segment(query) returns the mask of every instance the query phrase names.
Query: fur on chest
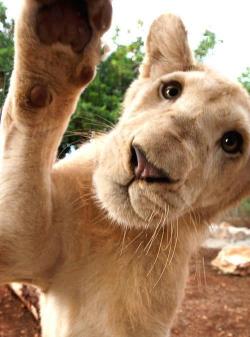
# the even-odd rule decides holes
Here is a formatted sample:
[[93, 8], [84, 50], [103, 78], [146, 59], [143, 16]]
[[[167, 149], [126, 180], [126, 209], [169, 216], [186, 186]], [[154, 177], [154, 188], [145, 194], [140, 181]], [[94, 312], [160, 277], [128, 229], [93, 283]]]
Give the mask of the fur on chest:
[[68, 325], [81, 332], [80, 336], [85, 336], [84, 333], [99, 337], [99, 333], [105, 336], [153, 336], [165, 336], [167, 329], [171, 326], [172, 320], [183, 294], [184, 285], [187, 274], [187, 261], [180, 261], [173, 258], [171, 262], [169, 250], [164, 251], [155, 246], [147, 254], [144, 243], [138, 249], [139, 242], [130, 244], [125, 240], [123, 247], [119, 244], [111, 248], [107, 242], [102, 246], [92, 248], [88, 256], [81, 260], [66, 266], [64, 270], [58, 274], [52, 287], [48, 294], [48, 302], [52, 303], [50, 297], [53, 292], [54, 304], [58, 312], [66, 310]]

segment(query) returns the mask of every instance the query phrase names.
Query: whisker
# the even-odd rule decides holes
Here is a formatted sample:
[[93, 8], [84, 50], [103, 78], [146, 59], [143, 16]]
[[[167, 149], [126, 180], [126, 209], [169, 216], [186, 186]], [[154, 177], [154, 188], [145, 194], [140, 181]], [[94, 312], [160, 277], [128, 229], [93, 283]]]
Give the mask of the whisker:
[[136, 249], [134, 254], [133, 256], [134, 258], [142, 245], [144, 241], [141, 241]]
[[90, 191], [86, 191], [85, 193], [81, 192], [80, 196], [73, 201], [72, 204], [73, 205], [83, 198], [88, 197], [92, 197], [93, 195], [94, 194]]
[[169, 247], [167, 255], [167, 264], [169, 264], [169, 260], [171, 255], [171, 250], [173, 238], [173, 223], [171, 219], [170, 224], [170, 236], [169, 245], [168, 245]]
[[92, 218], [93, 223], [102, 222], [100, 221], [107, 220], [107, 212], [103, 210], [102, 211], [100, 214], [98, 214]]
[[199, 259], [198, 264], [198, 279], [199, 289], [202, 290], [202, 276], [201, 263], [201, 259], [200, 255], [198, 255]]
[[155, 197], [154, 207], [149, 217], [146, 221], [147, 221], [146, 230], [148, 229], [151, 223], [152, 218], [156, 215], [156, 199]]
[[173, 247], [172, 255], [169, 262], [169, 264], [170, 266], [172, 262], [175, 254], [178, 241], [179, 235], [179, 223], [177, 218], [176, 227], [176, 233], [175, 237], [176, 236], [175, 240], [174, 249]]
[[164, 237], [164, 225], [162, 228], [162, 234], [160, 242], [158, 251], [155, 259], [148, 273], [147, 272], [147, 277], [148, 277], [154, 268], [154, 267], [156, 264], [157, 260], [158, 260], [162, 245], [162, 244]]
[[[77, 115], [76, 120], [80, 121], [84, 121], [86, 125], [87, 124], [96, 124], [98, 125], [102, 128], [106, 127], [110, 129], [114, 127], [115, 125], [115, 124], [108, 120], [103, 117], [104, 116], [98, 115], [96, 113], [95, 117], [99, 119], [94, 119], [85, 115], [84, 117], [82, 116], [78, 116]], [[102, 120], [97, 120], [100, 119]]]
[[173, 224], [171, 219], [170, 224], [170, 239], [168, 243], [167, 242], [167, 246], [162, 250], [165, 251], [168, 249], [168, 258], [170, 257], [171, 245], [172, 245], [173, 231]]
[[[165, 248], [163, 248], [164, 253], [167, 249], [168, 249], [171, 244], [171, 236], [169, 241], [169, 231], [167, 228], [167, 236], [166, 240], [167, 244], [166, 244]], [[167, 214], [166, 215], [166, 220], [168, 217], [169, 212], [170, 208], [168, 204]], [[171, 221], [170, 223], [170, 229], [171, 227]]]
[[146, 254], [147, 256], [149, 252], [155, 239], [158, 235], [159, 232], [158, 231], [161, 225], [162, 221], [163, 215], [162, 215], [160, 220], [157, 225], [150, 239], [144, 249], [145, 252], [146, 250]]
[[198, 231], [196, 225], [195, 220], [193, 216], [194, 213], [191, 209], [189, 213], [190, 215], [190, 220], [192, 225], [193, 225], [195, 236], [196, 243], [199, 244], [199, 238], [198, 240], [199, 236]]
[[116, 125], [104, 117], [100, 115], [96, 115], [98, 116], [96, 117], [101, 119], [106, 123], [108, 124], [106, 125], [111, 125], [109, 126], [113, 127]]
[[206, 289], [207, 287], [207, 279], [206, 275], [205, 260], [203, 255], [202, 262], [203, 269], [203, 273], [204, 285]]
[[[80, 211], [84, 206], [83, 203], [79, 204], [79, 206], [74, 208], [73, 211], [73, 212], [78, 213], [76, 212]], [[85, 202], [87, 204], [90, 200], [91, 199], [86, 199], [82, 201]]]
[[123, 251], [126, 251], [128, 247], [134, 243], [144, 232], [144, 230], [142, 231], [133, 239], [125, 246]]
[[64, 153], [65, 155], [66, 153], [66, 151], [73, 145], [78, 145], [82, 143], [78, 140], [75, 141], [68, 144], [58, 153], [57, 158], [58, 159], [60, 159]]
[[166, 262], [160, 275], [158, 279], [154, 285], [153, 288], [154, 290], [155, 288], [158, 284], [162, 278], [162, 277], [164, 274], [168, 265], [168, 260], [166, 260]]
[[120, 257], [123, 253], [124, 245], [125, 241], [128, 228], [128, 225], [127, 227], [126, 225], [125, 230], [123, 234], [122, 242], [121, 246]]
[[[89, 203], [88, 202], [92, 200], [92, 198], [90, 197], [81, 197], [83, 198], [79, 198], [79, 200], [75, 201], [75, 205], [74, 204], [72, 208], [74, 212], [78, 212], [80, 210], [85, 206]], [[78, 204], [76, 204], [77, 201]]]
[[[162, 225], [162, 235], [160, 241], [159, 248], [155, 259], [154, 262], [151, 267], [147, 275], [148, 276], [149, 276], [153, 269], [157, 261], [161, 250], [164, 237], [165, 231], [165, 227], [164, 225], [167, 219], [168, 213], [166, 209], [166, 205], [164, 205], [164, 213]], [[169, 207], [168, 205], [168, 209], [169, 211]]]
[[195, 276], [194, 276], [197, 281], [197, 285], [199, 290], [201, 289], [201, 279], [200, 266], [199, 257], [199, 253], [196, 253], [195, 256], [195, 268], [196, 268], [195, 272]]

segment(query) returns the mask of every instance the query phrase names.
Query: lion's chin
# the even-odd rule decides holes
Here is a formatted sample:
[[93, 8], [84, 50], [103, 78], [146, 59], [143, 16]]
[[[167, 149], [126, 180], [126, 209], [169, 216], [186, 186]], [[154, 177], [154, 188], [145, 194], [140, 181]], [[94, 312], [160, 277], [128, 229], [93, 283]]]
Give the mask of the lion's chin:
[[176, 216], [175, 212], [172, 211], [172, 206], [168, 205], [166, 201], [158, 195], [150, 190], [147, 186], [136, 181], [127, 186], [120, 185], [108, 179], [103, 179], [102, 175], [94, 175], [94, 183], [96, 195], [99, 202], [113, 222], [118, 224], [119, 226], [140, 229], [152, 229], [159, 225], [165, 226], [169, 220], [173, 220]]

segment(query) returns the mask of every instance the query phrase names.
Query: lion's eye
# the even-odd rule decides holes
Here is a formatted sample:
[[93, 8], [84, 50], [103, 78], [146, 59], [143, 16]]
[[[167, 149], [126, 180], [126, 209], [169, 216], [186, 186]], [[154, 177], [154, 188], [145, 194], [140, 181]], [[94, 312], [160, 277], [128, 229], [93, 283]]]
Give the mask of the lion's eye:
[[221, 146], [223, 150], [227, 153], [232, 154], [236, 154], [240, 152], [242, 152], [243, 139], [241, 135], [241, 134], [236, 131], [230, 131], [226, 133], [225, 133], [222, 138], [221, 141]]
[[173, 100], [177, 98], [181, 95], [182, 91], [182, 87], [180, 83], [176, 81], [172, 81], [172, 82], [165, 83], [161, 85], [160, 90], [160, 94], [162, 98], [169, 100]]

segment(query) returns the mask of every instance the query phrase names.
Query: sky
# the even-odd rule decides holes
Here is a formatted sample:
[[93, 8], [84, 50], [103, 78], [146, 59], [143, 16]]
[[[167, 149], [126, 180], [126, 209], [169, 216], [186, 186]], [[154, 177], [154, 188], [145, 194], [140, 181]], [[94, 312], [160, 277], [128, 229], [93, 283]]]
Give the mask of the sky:
[[[105, 37], [108, 45], [117, 25], [121, 29], [121, 41], [126, 43], [132, 40], [136, 35], [142, 35], [145, 39], [150, 25], [155, 18], [165, 12], [170, 12], [179, 15], [182, 19], [187, 29], [189, 36], [189, 41], [192, 49], [196, 48], [205, 30], [209, 30], [215, 33], [218, 39], [223, 41], [223, 43], [219, 43], [216, 48], [209, 56], [206, 61], [207, 65], [211, 66], [221, 73], [232, 79], [236, 78], [248, 67], [250, 67], [250, 49], [249, 36], [250, 30], [249, 26], [250, 18], [250, 0], [239, 0], [235, 1], [231, 0], [166, 0], [113, 0], [114, 13], [112, 29], [110, 33]], [[8, 9], [8, 16], [13, 17], [18, 14], [18, 8], [21, 0], [2, 0]], [[138, 29], [138, 20], [144, 21], [143, 27]]]

